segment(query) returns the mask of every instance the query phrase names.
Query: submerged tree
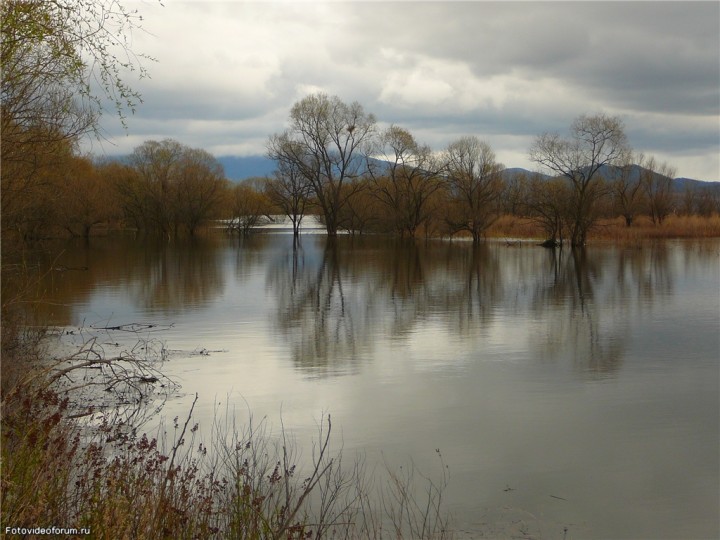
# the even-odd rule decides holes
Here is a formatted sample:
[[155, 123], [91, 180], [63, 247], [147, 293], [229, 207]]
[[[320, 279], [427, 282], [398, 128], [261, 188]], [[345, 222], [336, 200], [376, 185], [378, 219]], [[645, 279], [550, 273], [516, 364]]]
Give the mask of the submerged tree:
[[607, 192], [607, 188], [602, 178], [602, 168], [609, 165], [621, 164], [625, 161], [629, 149], [622, 122], [619, 118], [599, 114], [594, 116], [580, 116], [573, 122], [568, 138], [562, 138], [559, 134], [549, 133], [542, 134], [536, 139], [530, 150], [530, 159], [556, 175], [566, 179], [570, 187], [570, 194], [567, 223], [571, 244], [575, 246], [581, 246], [585, 244], [588, 231], [599, 217], [599, 201]]
[[284, 167], [294, 168], [309, 184], [321, 210], [328, 234], [334, 237], [339, 227], [340, 211], [354, 192], [352, 188], [355, 180], [363, 175], [365, 163], [363, 153], [374, 132], [376, 117], [365, 112], [360, 103], [345, 104], [337, 96], [330, 97], [323, 93], [306, 96], [292, 107], [290, 115], [290, 126], [285, 132], [271, 136], [268, 145], [268, 156]]
[[183, 227], [190, 236], [194, 235], [198, 228], [212, 219], [218, 217], [218, 210], [226, 182], [223, 166], [207, 151], [200, 149], [186, 148], [180, 158], [175, 188], [174, 219], [176, 227]]
[[166, 235], [176, 234], [183, 230], [192, 236], [201, 224], [216, 216], [225, 184], [223, 168], [212, 155], [202, 149], [192, 149], [172, 139], [160, 141], [147, 141], [135, 149], [130, 158], [132, 173], [121, 175], [116, 181], [122, 204], [129, 218], [141, 229]]
[[381, 134], [377, 148], [374, 153], [377, 158], [368, 160], [368, 170], [374, 185], [373, 193], [390, 212], [395, 231], [401, 236], [415, 237], [417, 230], [426, 223], [430, 216], [430, 204], [434, 193], [443, 187], [439, 177], [443, 165], [435, 157], [429, 146], [418, 143], [410, 132], [403, 128], [393, 125]]
[[175, 180], [177, 176], [180, 159], [184, 149], [183, 145], [173, 139], [166, 139], [162, 141], [150, 140], [135, 148], [130, 159], [133, 168], [137, 171], [139, 180], [137, 187], [140, 191], [136, 196], [141, 202], [142, 228], [168, 235], [173, 231], [174, 219]]
[[618, 165], [615, 170], [616, 174], [610, 185], [612, 192], [616, 211], [620, 213], [624, 218], [627, 227], [632, 226], [635, 218], [646, 207], [646, 201], [645, 194], [641, 180], [641, 174], [638, 168], [632, 162], [631, 155], [629, 154], [626, 162]]
[[648, 211], [654, 224], [662, 224], [663, 220], [673, 211], [673, 203], [672, 180], [676, 173], [675, 169], [670, 166], [666, 163], [659, 163], [655, 158], [651, 156], [647, 158], [640, 156], [639, 161], [642, 168], [640, 181], [647, 197], [648, 207]]
[[105, 168], [92, 162], [89, 158], [72, 157], [62, 169], [61, 175], [61, 182], [57, 190], [56, 212], [58, 225], [63, 227], [74, 236], [81, 236], [88, 239], [93, 226], [111, 221], [119, 215], [115, 203], [113, 190], [108, 189], [109, 182], [103, 175]]
[[282, 213], [290, 219], [293, 227], [293, 233], [296, 238], [299, 234], [300, 226], [310, 203], [311, 191], [312, 186], [301, 173], [297, 165], [290, 162], [280, 161], [277, 169], [273, 178], [268, 180], [265, 186], [265, 193], [270, 203], [277, 207]]
[[263, 220], [269, 213], [271, 203], [263, 186], [265, 179], [259, 178], [250, 178], [239, 184], [233, 186], [229, 193], [229, 217], [226, 228], [227, 232], [237, 232], [244, 235], [249, 234], [253, 228], [261, 224]]
[[530, 181], [524, 194], [522, 206], [525, 214], [541, 226], [546, 236], [543, 247], [554, 247], [562, 244], [564, 235], [563, 224], [568, 211], [568, 202], [571, 198], [570, 189], [567, 183], [558, 178], [552, 179], [544, 179], [536, 174]]
[[503, 166], [496, 162], [495, 154], [489, 145], [475, 137], [463, 137], [449, 145], [446, 154], [446, 171], [450, 204], [450, 211], [446, 218], [451, 232], [466, 231], [471, 234], [474, 243], [478, 243], [483, 232], [497, 219], [499, 207], [498, 202], [503, 190], [501, 174]]

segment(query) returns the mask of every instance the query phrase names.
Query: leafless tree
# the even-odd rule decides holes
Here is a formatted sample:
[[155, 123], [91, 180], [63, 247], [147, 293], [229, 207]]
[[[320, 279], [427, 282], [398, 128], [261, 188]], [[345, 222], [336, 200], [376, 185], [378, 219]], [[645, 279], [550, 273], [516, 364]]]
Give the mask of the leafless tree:
[[440, 176], [443, 165], [434, 155], [429, 146], [418, 143], [409, 131], [394, 124], [381, 134], [378, 146], [373, 153], [377, 157], [368, 160], [368, 170], [374, 185], [373, 193], [391, 212], [395, 230], [401, 236], [415, 237], [417, 230], [430, 218], [432, 195], [442, 187]]
[[244, 235], [249, 234], [254, 227], [263, 222], [264, 217], [268, 215], [270, 206], [269, 200], [265, 194], [263, 189], [254, 185], [253, 179], [250, 179], [240, 184], [234, 186], [231, 191], [231, 210], [230, 219], [227, 224], [227, 230], [230, 232], [237, 232]]
[[95, 164], [89, 158], [72, 157], [60, 171], [60, 182], [55, 192], [57, 197], [55, 206], [58, 221], [58, 225], [62, 226], [73, 235], [88, 238], [93, 226], [108, 222], [119, 216], [119, 211], [116, 207], [115, 192], [111, 189], [111, 182], [103, 175], [104, 167]]
[[311, 190], [312, 186], [302, 174], [297, 166], [291, 162], [280, 161], [274, 177], [266, 183], [265, 192], [270, 202], [292, 221], [294, 237], [299, 236], [299, 230], [301, 223], [310, 204]]
[[131, 157], [131, 164], [138, 174], [140, 180], [138, 186], [141, 191], [140, 196], [143, 208], [143, 220], [144, 228], [156, 231], [164, 235], [169, 235], [173, 231], [174, 217], [175, 182], [180, 161], [184, 148], [179, 142], [171, 139], [165, 139], [161, 141], [150, 140], [135, 148]]
[[501, 174], [503, 166], [496, 162], [495, 154], [489, 145], [475, 137], [463, 137], [448, 146], [445, 157], [448, 192], [451, 203], [451, 213], [445, 217], [452, 231], [466, 231], [471, 234], [474, 243], [478, 243], [483, 232], [497, 219], [499, 207], [498, 202], [503, 189]]
[[346, 188], [362, 175], [365, 164], [363, 153], [375, 129], [375, 116], [367, 114], [359, 103], [345, 104], [337, 96], [330, 97], [322, 93], [306, 96], [292, 107], [290, 115], [290, 126], [285, 132], [271, 136], [268, 145], [268, 154], [271, 159], [297, 169], [310, 186], [322, 212], [327, 231], [331, 237], [337, 234], [339, 213], [346, 202], [346, 195], [351, 195], [353, 191]]
[[641, 156], [639, 160], [641, 167], [641, 182], [644, 190], [647, 197], [649, 213], [654, 224], [661, 224], [664, 220], [673, 210], [673, 203], [672, 180], [676, 173], [675, 169], [665, 163], [658, 163], [656, 159], [652, 156], [648, 157]]
[[182, 154], [179, 164], [175, 190], [176, 197], [175, 204], [175, 223], [184, 227], [191, 237], [201, 225], [218, 216], [218, 208], [226, 181], [223, 167], [211, 154], [204, 150], [187, 148]]
[[522, 207], [525, 213], [543, 228], [546, 235], [546, 239], [543, 245], [547, 247], [553, 247], [563, 242], [565, 217], [568, 209], [567, 204], [570, 195], [568, 184], [561, 179], [543, 179], [536, 175], [529, 182], [525, 191]]
[[631, 155], [629, 154], [626, 162], [618, 165], [616, 169], [617, 174], [610, 184], [613, 196], [614, 202], [618, 212], [623, 216], [627, 227], [632, 226], [634, 219], [646, 206], [645, 192], [640, 177], [639, 169], [632, 162]]
[[554, 133], [546, 133], [537, 137], [529, 152], [530, 159], [556, 175], [566, 179], [571, 188], [570, 211], [568, 222], [571, 245], [580, 246], [585, 244], [587, 233], [598, 218], [598, 203], [607, 192], [607, 188], [602, 178], [602, 167], [625, 162], [629, 149], [622, 121], [617, 117], [611, 117], [603, 114], [592, 116], [580, 116], [573, 123], [568, 137], [564, 138]]
[[212, 155], [202, 149], [192, 149], [172, 139], [160, 141], [147, 141], [134, 150], [130, 160], [134, 174], [121, 176], [117, 183], [123, 204], [130, 212], [130, 216], [140, 228], [165, 235], [178, 234], [183, 228], [192, 236], [199, 226], [216, 215], [225, 183], [223, 168]]
[[508, 175], [504, 179], [504, 187], [500, 199], [502, 211], [503, 213], [517, 216], [522, 214], [525, 211], [524, 198], [528, 190], [532, 177], [524, 172], [516, 172]]

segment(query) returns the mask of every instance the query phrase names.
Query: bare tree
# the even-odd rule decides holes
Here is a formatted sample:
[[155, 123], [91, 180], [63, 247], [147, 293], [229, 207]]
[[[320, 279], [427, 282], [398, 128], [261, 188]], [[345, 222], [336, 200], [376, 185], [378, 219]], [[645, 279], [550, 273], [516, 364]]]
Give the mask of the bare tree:
[[[2, 174], [0, 175], [2, 208], [1, 213], [3, 240], [11, 230], [23, 239], [36, 238], [44, 233], [53, 223], [52, 208], [55, 199], [59, 173], [71, 158], [75, 146], [68, 140], [49, 141], [41, 140], [43, 136], [39, 128], [38, 140], [32, 142], [33, 134], [28, 132], [23, 134], [28, 140], [13, 139], [13, 135], [2, 132]], [[3, 248], [10, 245], [7, 241], [3, 241]]]
[[57, 201], [56, 208], [58, 219], [58, 224], [64, 227], [73, 235], [88, 238], [92, 229], [96, 225], [107, 222], [118, 216], [113, 192], [108, 181], [102, 174], [103, 169], [97, 166], [88, 158], [72, 157], [66, 167], [62, 168], [61, 175], [62, 181], [57, 187]]
[[516, 216], [521, 214], [525, 211], [524, 198], [528, 190], [531, 179], [525, 172], [516, 172], [504, 178], [504, 187], [501, 196], [501, 202], [502, 212], [508, 214]]
[[338, 228], [348, 231], [351, 235], [360, 234], [369, 231], [387, 231], [387, 221], [382, 219], [385, 210], [378, 199], [374, 196], [372, 180], [366, 176], [355, 181], [352, 186], [346, 186], [345, 189], [349, 192], [345, 198], [346, 202], [338, 214]]
[[527, 187], [522, 205], [525, 213], [543, 228], [547, 238], [542, 245], [546, 247], [554, 247], [558, 245], [562, 245], [564, 233], [563, 225], [567, 214], [567, 202], [569, 198], [569, 186], [561, 179], [543, 179], [536, 175], [530, 181]]
[[665, 163], [658, 163], [656, 159], [651, 156], [647, 158], [640, 156], [641, 174], [641, 182], [646, 195], [647, 196], [649, 213], [654, 224], [662, 224], [663, 220], [673, 211], [673, 205], [672, 180], [676, 173], [675, 169]]
[[164, 235], [168, 235], [173, 231], [174, 217], [175, 182], [180, 160], [185, 148], [181, 143], [171, 139], [165, 139], [161, 141], [150, 140], [135, 148], [131, 157], [131, 164], [138, 173], [140, 181], [138, 187], [141, 191], [140, 195], [143, 207], [143, 221], [146, 228], [156, 231]]
[[312, 186], [302, 174], [296, 164], [280, 161], [274, 177], [267, 182], [265, 192], [270, 202], [292, 221], [294, 237], [299, 236], [299, 229], [310, 202]]
[[616, 174], [610, 185], [612, 192], [615, 206], [617, 210], [624, 218], [627, 227], [631, 227], [637, 214], [641, 212], [646, 205], [645, 193], [643, 187], [640, 177], [639, 169], [632, 163], [632, 159], [629, 153], [628, 158], [626, 162], [618, 165]]
[[129, 161], [134, 173], [121, 175], [117, 181], [117, 188], [128, 217], [140, 228], [165, 235], [176, 234], [185, 229], [192, 236], [200, 225], [216, 216], [220, 206], [225, 181], [223, 168], [212, 155], [202, 149], [192, 149], [172, 139], [160, 141], [147, 141], [135, 149]]
[[375, 117], [371, 114], [366, 114], [359, 103], [345, 104], [337, 96], [330, 97], [322, 93], [306, 96], [292, 107], [290, 115], [290, 126], [284, 133], [271, 136], [268, 145], [268, 154], [271, 159], [295, 168], [311, 186], [314, 195], [322, 212], [328, 235], [333, 236], [337, 234], [339, 213], [346, 202], [346, 196], [353, 193], [344, 186], [352, 186], [354, 180], [361, 176], [366, 162], [361, 156], [375, 129]]
[[629, 150], [622, 122], [619, 118], [599, 114], [594, 116], [580, 116], [573, 122], [568, 138], [561, 138], [559, 134], [548, 133], [542, 134], [536, 139], [529, 152], [530, 159], [555, 174], [566, 179], [571, 188], [570, 211], [568, 222], [571, 245], [580, 246], [585, 244], [588, 231], [598, 218], [598, 202], [608, 191], [602, 179], [602, 167], [624, 162]]
[[434, 193], [441, 188], [440, 173], [443, 167], [440, 161], [435, 158], [429, 146], [419, 144], [408, 130], [392, 125], [381, 135], [376, 153], [378, 159], [368, 161], [368, 170], [374, 184], [374, 193], [383, 204], [391, 211], [395, 229], [400, 236], [415, 237], [418, 228], [426, 223], [430, 216], [430, 202]]
[[685, 184], [685, 186], [682, 195], [682, 203], [681, 210], [683, 214], [689, 216], [695, 214], [698, 208], [698, 189], [689, 182]]
[[137, 170], [128, 164], [109, 161], [102, 164], [103, 174], [117, 194], [118, 201], [124, 223], [130, 224], [139, 230], [146, 229], [149, 222], [149, 218], [140, 176]]
[[478, 243], [483, 232], [497, 219], [499, 207], [498, 202], [503, 189], [501, 174], [503, 166], [495, 161], [495, 153], [488, 144], [473, 136], [461, 138], [449, 145], [446, 151], [446, 170], [451, 213], [445, 217], [452, 232], [465, 231], [471, 233], [474, 243]]
[[249, 234], [253, 228], [262, 222], [264, 216], [268, 214], [270, 203], [262, 188], [258, 188], [254, 183], [252, 178], [249, 180], [234, 186], [231, 193], [230, 209], [231, 215], [227, 225], [227, 229], [230, 233], [234, 231], [242, 234]]
[[707, 187], [706, 187], [698, 192], [698, 199], [696, 205], [696, 211], [699, 216], [710, 217], [711, 215], [720, 213], [720, 195]]
[[204, 150], [187, 148], [182, 154], [178, 168], [175, 191], [175, 223], [184, 227], [192, 237], [198, 227], [216, 217], [223, 190], [226, 182], [223, 167], [211, 154]]

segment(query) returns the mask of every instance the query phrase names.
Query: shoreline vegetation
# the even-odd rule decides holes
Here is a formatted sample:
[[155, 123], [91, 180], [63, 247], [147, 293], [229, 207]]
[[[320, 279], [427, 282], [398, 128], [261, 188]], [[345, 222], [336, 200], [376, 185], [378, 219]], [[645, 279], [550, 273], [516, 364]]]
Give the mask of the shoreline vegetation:
[[[631, 226], [627, 226], [622, 217], [601, 219], [589, 230], [586, 243], [587, 247], [612, 244], [627, 245], [641, 245], [648, 242], [666, 240], [720, 238], [720, 214], [714, 213], [708, 216], [670, 214], [662, 223], [653, 223], [649, 216], [639, 215]], [[505, 214], [494, 221], [483, 234], [483, 239], [494, 241], [505, 241], [508, 245], [525, 244], [541, 247], [547, 239], [542, 226], [532, 218], [522, 217]], [[451, 241], [456, 240], [473, 240], [469, 234], [460, 234], [449, 236], [425, 234], [425, 229], [420, 229], [415, 238], [404, 238], [388, 233], [367, 232], [357, 235], [350, 232], [345, 233], [350, 236], [382, 236], [407, 241], [421, 242], [429, 240]], [[99, 237], [130, 232], [141, 235], [143, 231], [122, 229], [97, 229], [92, 236]], [[222, 235], [228, 231], [223, 227], [217, 228], [203, 227], [198, 230], [196, 237]], [[261, 220], [243, 234], [266, 234]], [[567, 240], [547, 243], [544, 247], [565, 247], [574, 249]], [[61, 238], [69, 239], [73, 237], [65, 236]], [[59, 238], [46, 238], [51, 241]]]
[[[650, 217], [642, 215], [637, 217], [631, 226], [627, 226], [623, 217], [601, 219], [589, 230], [587, 243], [591, 245], [615, 242], [621, 243], [668, 239], [714, 238], [720, 237], [720, 214], [714, 213], [708, 216], [670, 214], [662, 223], [653, 223]], [[545, 239], [542, 228], [533, 218], [524, 218], [508, 215], [503, 215], [488, 228], [487, 238], [503, 238], [532, 239], [541, 241]]]
[[162, 421], [155, 436], [142, 432], [149, 415], [161, 412], [157, 404], [173, 389], [173, 382], [162, 375], [163, 345], [141, 340], [137, 346], [110, 358], [92, 337], [75, 353], [52, 359], [46, 331], [3, 327], [2, 460], [2, 529], [31, 530], [51, 523], [89, 532], [95, 538], [237, 538], [262, 539], [347, 538], [452, 538], [450, 517], [443, 507], [443, 495], [449, 477], [440, 450], [436, 450], [441, 473], [436, 481], [423, 475], [413, 465], [377, 472], [368, 470], [361, 456], [347, 456], [336, 444], [330, 413], [323, 416], [307, 458], [302, 458], [300, 443], [283, 426], [278, 433], [269, 429], [266, 421], [255, 422], [251, 415], [241, 426], [232, 411], [216, 411], [208, 440], [203, 440], [193, 416], [197, 395], [186, 417]]
[[[588, 231], [586, 246], [613, 242], [705, 238], [720, 238], [720, 213], [714, 212], [708, 215], [692, 215], [674, 213], [666, 217], [662, 223], [653, 223], [651, 217], [646, 215], [638, 215], [631, 226], [626, 225], [624, 217], [598, 219]], [[535, 218], [506, 214], [502, 214], [495, 219], [482, 234], [481, 239], [499, 239], [533, 241], [540, 243], [547, 239], [543, 226]], [[340, 232], [352, 236], [374, 236], [396, 237], [400, 239], [410, 239], [420, 242], [430, 239], [441, 240], [472, 239], [470, 234], [462, 232], [450, 235], [420, 227], [414, 237], [405, 237], [386, 231], [365, 230], [359, 231], [345, 230]], [[19, 247], [30, 247], [35, 243], [47, 240], [59, 240], [77, 238], [77, 235], [69, 234], [65, 231], [49, 231], [30, 242], [26, 242], [8, 230], [5, 236], [6, 245], [12, 244]], [[117, 224], [94, 227], [87, 239], [125, 233], [151, 237], [156, 236], [153, 232]], [[225, 221], [219, 221], [220, 226], [211, 222], [199, 227], [193, 236], [199, 237], [214, 234], [231, 234], [238, 231], [229, 230]], [[242, 234], [264, 234], [264, 226], [270, 223], [269, 214], [258, 215]], [[160, 236], [166, 240], [187, 238], [183, 235], [176, 236]], [[572, 247], [566, 238], [562, 243], [558, 238], [557, 246], [562, 244]], [[299, 228], [299, 234], [303, 235], [303, 229]], [[322, 216], [316, 216], [322, 222]]]
[[[77, 350], [57, 356], [48, 346], [52, 337], [48, 328], [25, 325], [19, 307], [32, 300], [39, 279], [26, 268], [14, 295], [3, 294], [2, 363], [2, 527], [33, 529], [47, 522], [91, 530], [94, 537], [119, 538], [453, 538], [452, 519], [443, 506], [443, 494], [448, 482], [447, 468], [438, 449], [440, 475], [432, 478], [410, 467], [369, 472], [361, 457], [343, 455], [342, 448], [335, 448], [330, 414], [325, 416], [311, 445], [311, 462], [300, 464], [298, 444], [289, 432], [271, 433], [263, 422], [240, 425], [229, 411], [215, 416], [209, 440], [201, 440], [191, 407], [186, 419], [175, 418], [162, 436], [142, 432], [148, 416], [159, 412], [162, 402], [175, 386], [161, 373], [165, 350], [161, 343], [144, 340], [111, 356], [90, 335]], [[599, 221], [588, 236], [588, 243], [641, 246], [643, 242], [671, 238], [720, 237], [720, 217], [670, 216], [660, 225], [641, 215], [630, 228], [620, 219]], [[543, 231], [534, 220], [503, 216], [489, 227], [485, 238], [513, 243], [516, 239], [541, 240]], [[111, 332], [137, 330], [131, 326], [104, 329]], [[4, 290], [8, 285], [8, 273], [3, 273]], [[535, 250], [538, 243], [522, 242]]]

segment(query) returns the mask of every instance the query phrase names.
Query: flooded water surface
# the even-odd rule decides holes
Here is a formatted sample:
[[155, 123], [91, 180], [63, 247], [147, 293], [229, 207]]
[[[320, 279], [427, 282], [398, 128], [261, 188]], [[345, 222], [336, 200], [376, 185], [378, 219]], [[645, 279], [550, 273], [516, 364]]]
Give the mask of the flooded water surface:
[[445, 500], [461, 537], [590, 538], [719, 538], [720, 241], [677, 241], [629, 247], [599, 246], [580, 252], [552, 252], [528, 243], [489, 242], [476, 248], [465, 242], [402, 243], [390, 239], [341, 237], [330, 243], [324, 235], [303, 235], [296, 247], [290, 234], [258, 234], [245, 239], [215, 238], [186, 243], [163, 243], [107, 238], [67, 247], [52, 275], [47, 314], [55, 325], [86, 328], [135, 323], [154, 324], [163, 329], [154, 334], [172, 352], [163, 370], [183, 387], [166, 405], [164, 415], [183, 417], [198, 392], [197, 419], [210, 423], [219, 404], [286, 426], [300, 442], [311, 441], [323, 414], [331, 413], [335, 432], [347, 452], [361, 451], [369, 462], [403, 463], [409, 460], [431, 477], [439, 467], [436, 450], [440, 450], [450, 478]]

